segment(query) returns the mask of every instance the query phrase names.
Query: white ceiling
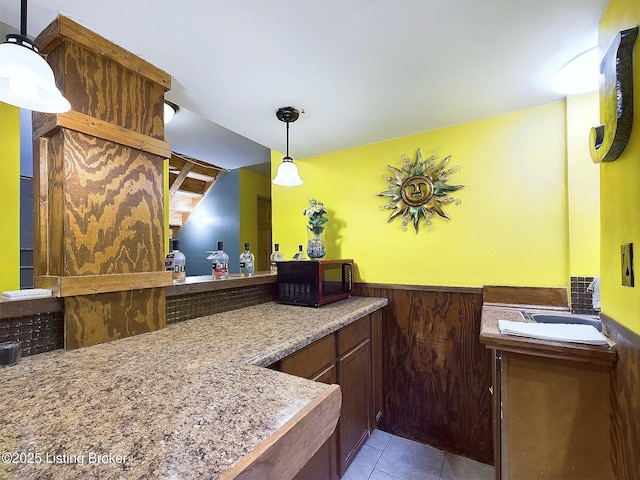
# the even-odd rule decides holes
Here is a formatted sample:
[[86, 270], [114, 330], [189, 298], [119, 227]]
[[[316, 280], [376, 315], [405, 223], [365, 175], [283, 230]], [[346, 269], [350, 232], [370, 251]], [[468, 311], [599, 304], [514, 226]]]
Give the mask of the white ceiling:
[[[292, 105], [305, 111], [290, 129], [290, 155], [297, 159], [413, 134], [554, 102], [562, 98], [550, 89], [551, 78], [566, 62], [597, 43], [597, 28], [609, 0], [147, 0], [29, 0], [28, 35], [37, 36], [60, 12], [173, 75], [173, 87], [165, 97], [189, 112], [202, 129], [223, 127], [269, 148], [285, 152], [285, 125], [274, 117], [277, 107]], [[0, 0], [0, 21], [18, 28], [20, 0]], [[206, 151], [206, 138], [194, 138], [201, 146]], [[208, 160], [182, 148], [183, 153]], [[222, 167], [237, 167], [218, 161]]]

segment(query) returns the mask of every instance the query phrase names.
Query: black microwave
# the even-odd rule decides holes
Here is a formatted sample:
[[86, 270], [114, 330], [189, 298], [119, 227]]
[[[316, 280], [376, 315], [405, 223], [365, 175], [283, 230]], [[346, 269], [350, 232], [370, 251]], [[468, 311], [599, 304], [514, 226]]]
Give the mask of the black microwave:
[[293, 261], [277, 262], [277, 280], [276, 301], [280, 303], [315, 307], [349, 297], [354, 294], [355, 290], [353, 279], [354, 263], [350, 258], [345, 260]]

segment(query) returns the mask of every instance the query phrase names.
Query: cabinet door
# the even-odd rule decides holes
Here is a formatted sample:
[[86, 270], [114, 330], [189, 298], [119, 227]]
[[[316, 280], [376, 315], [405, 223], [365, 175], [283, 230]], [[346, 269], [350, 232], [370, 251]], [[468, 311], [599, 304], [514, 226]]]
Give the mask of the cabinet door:
[[571, 360], [541, 357], [511, 352], [503, 352], [501, 366], [502, 431], [501, 438], [501, 474], [503, 479], [560, 479], [567, 480], [612, 479], [610, 456], [610, 368], [606, 366]]
[[502, 423], [501, 419], [502, 413], [502, 406], [501, 363], [502, 351], [492, 350], [493, 367], [492, 370], [492, 385], [490, 390], [492, 397], [492, 407], [493, 423], [492, 421], [493, 433], [494, 463], [496, 480], [502, 480], [501, 465], [501, 439]]
[[369, 418], [370, 420], [371, 380], [370, 349], [370, 342], [369, 338], [337, 360], [338, 376], [343, 398], [338, 432], [339, 438], [339, 474], [343, 475], [359, 449], [369, 435], [370, 431]]
[[381, 419], [383, 414], [383, 404], [384, 400], [383, 389], [383, 352], [382, 329], [382, 310], [377, 310], [371, 314], [371, 347], [372, 357], [371, 361], [372, 367], [372, 393], [373, 397], [372, 402], [373, 407], [372, 411], [371, 428], [374, 429]]
[[[314, 455], [296, 476], [293, 480], [337, 480], [338, 476], [337, 471], [337, 429], [332, 435]], [[329, 366], [310, 379], [315, 381], [330, 384], [337, 384], [337, 378], [335, 364], [332, 362]]]

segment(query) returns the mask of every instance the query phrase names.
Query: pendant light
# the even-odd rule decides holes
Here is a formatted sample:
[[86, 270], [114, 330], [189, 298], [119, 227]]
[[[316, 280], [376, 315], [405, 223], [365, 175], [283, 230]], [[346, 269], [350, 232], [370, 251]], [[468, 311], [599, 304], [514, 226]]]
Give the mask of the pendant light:
[[70, 104], [62, 95], [55, 85], [55, 79], [52, 69], [40, 54], [38, 49], [34, 42], [27, 38], [27, 0], [21, 0], [21, 23], [20, 34], [7, 34], [5, 43], [0, 44], [0, 101], [25, 109], [48, 113], [62, 113], [70, 110]]
[[281, 121], [286, 122], [286, 130], [287, 134], [286, 139], [286, 154], [278, 168], [276, 176], [271, 183], [281, 186], [298, 186], [303, 184], [303, 182], [299, 175], [298, 170], [292, 159], [289, 155], [289, 123], [294, 122], [299, 118], [299, 111], [292, 106], [279, 108], [276, 112], [276, 117]]

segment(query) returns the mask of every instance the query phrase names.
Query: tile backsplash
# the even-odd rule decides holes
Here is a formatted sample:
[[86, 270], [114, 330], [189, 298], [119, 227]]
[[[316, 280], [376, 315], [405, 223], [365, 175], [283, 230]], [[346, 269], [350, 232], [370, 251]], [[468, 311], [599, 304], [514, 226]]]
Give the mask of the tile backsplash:
[[601, 311], [593, 309], [593, 292], [589, 291], [588, 288], [594, 280], [594, 277], [577, 276], [571, 276], [571, 313], [575, 314], [598, 315]]

